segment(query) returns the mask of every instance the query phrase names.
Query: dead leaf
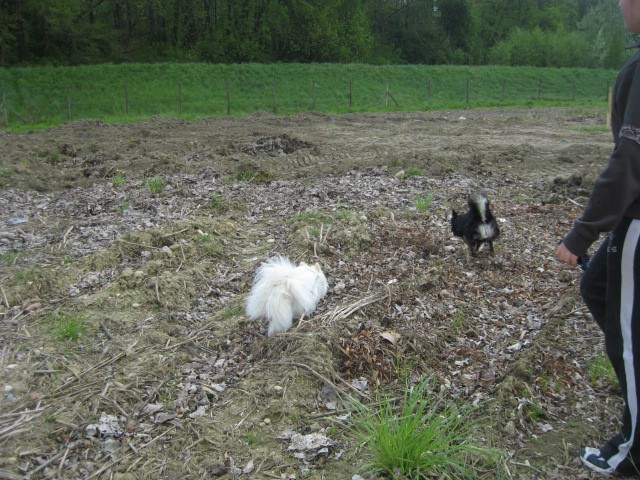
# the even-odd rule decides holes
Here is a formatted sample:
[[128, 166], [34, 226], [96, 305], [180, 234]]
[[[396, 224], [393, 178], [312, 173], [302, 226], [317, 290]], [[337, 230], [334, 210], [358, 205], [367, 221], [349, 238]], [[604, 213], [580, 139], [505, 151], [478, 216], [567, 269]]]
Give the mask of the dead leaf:
[[380, 336], [384, 339], [390, 342], [391, 344], [396, 345], [397, 342], [401, 339], [401, 335], [400, 334], [396, 332], [391, 330], [387, 330], [387, 331], [381, 333]]

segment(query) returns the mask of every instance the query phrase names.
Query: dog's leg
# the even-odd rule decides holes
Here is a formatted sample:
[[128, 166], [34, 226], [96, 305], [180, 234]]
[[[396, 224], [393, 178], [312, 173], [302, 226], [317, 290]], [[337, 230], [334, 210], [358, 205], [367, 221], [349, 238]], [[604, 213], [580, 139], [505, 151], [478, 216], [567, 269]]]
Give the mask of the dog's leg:
[[490, 240], [488, 243], [489, 243], [489, 246], [491, 255], [494, 255], [494, 250], [493, 241]]
[[463, 239], [465, 243], [468, 248], [466, 249], [465, 250], [465, 259], [468, 264], [471, 260], [471, 256], [475, 256], [473, 250], [473, 245], [471, 241], [465, 236], [463, 236]]

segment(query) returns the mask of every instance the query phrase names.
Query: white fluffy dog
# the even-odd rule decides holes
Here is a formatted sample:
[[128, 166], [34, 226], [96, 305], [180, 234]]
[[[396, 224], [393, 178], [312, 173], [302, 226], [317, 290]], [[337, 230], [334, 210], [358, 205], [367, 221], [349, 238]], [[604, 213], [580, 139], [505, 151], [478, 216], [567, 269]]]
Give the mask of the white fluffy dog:
[[293, 319], [314, 311], [319, 300], [324, 297], [328, 289], [328, 283], [318, 263], [312, 266], [302, 262], [296, 267], [289, 259], [282, 257], [275, 257], [263, 263], [258, 269], [253, 286], [247, 300], [246, 311], [248, 317], [252, 320], [264, 318], [269, 319], [268, 336], [287, 331], [292, 325]]

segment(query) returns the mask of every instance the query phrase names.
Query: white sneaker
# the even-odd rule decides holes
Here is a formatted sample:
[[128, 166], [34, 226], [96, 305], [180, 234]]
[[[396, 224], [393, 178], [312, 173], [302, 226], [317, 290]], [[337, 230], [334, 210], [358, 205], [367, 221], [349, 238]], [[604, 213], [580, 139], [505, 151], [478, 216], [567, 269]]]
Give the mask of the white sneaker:
[[607, 461], [602, 457], [599, 449], [590, 447], [582, 447], [580, 450], [580, 458], [584, 465], [590, 469], [599, 473], [606, 474], [610, 474], [615, 473], [615, 469], [609, 465]]

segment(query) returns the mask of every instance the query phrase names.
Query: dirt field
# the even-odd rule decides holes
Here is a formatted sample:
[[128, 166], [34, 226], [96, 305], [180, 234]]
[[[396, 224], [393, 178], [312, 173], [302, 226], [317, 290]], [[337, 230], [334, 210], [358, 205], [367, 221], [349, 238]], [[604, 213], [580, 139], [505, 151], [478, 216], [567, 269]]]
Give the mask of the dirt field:
[[[374, 399], [378, 390], [401, 397], [405, 386], [431, 376], [433, 389], [447, 402], [475, 403], [485, 424], [476, 441], [500, 449], [501, 458], [476, 464], [477, 478], [595, 479], [576, 460], [579, 445], [598, 445], [616, 431], [621, 405], [616, 386], [602, 366], [603, 339], [577, 296], [581, 271], [558, 265], [553, 250], [588, 197], [593, 180], [607, 160], [612, 144], [603, 111], [570, 109], [533, 110], [487, 110], [331, 116], [315, 113], [279, 117], [267, 114], [191, 122], [161, 119], [116, 126], [86, 120], [39, 132], [0, 135], [0, 478], [182, 478], [319, 479], [383, 478], [365, 470], [367, 450], [337, 420], [345, 418], [342, 394]], [[243, 305], [260, 262], [276, 254], [322, 265], [330, 290], [314, 314], [285, 334], [266, 338], [266, 322], [247, 322]], [[467, 260], [463, 240], [450, 236], [450, 209], [463, 210], [470, 191], [486, 191], [502, 231], [494, 254]], [[293, 438], [319, 441], [298, 447]]]

